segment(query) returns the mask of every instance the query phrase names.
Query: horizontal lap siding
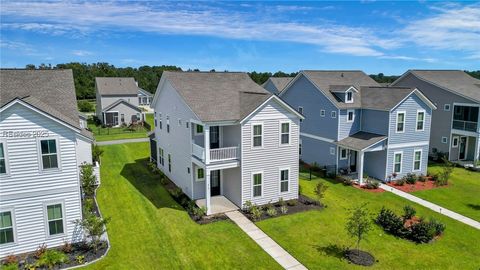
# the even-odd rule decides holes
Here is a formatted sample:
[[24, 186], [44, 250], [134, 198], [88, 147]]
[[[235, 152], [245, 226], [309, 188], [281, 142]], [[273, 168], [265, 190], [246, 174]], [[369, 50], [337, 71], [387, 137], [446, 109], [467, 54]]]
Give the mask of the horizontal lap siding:
[[364, 109], [362, 112], [362, 123], [361, 125], [362, 131], [383, 135], [388, 135], [389, 112], [387, 111], [372, 110], [368, 109]]
[[336, 150], [336, 145], [332, 143], [326, 142], [304, 136], [301, 136], [302, 146], [302, 154], [300, 158], [307, 163], [311, 164], [311, 163], [315, 162], [322, 166], [327, 166], [336, 165], [336, 160], [335, 162], [336, 155], [330, 154], [330, 148], [332, 147]]
[[348, 110], [340, 110], [339, 119], [339, 121], [338, 140], [341, 140], [360, 131], [360, 123], [362, 118], [361, 113], [362, 115], [361, 110], [357, 109], [354, 109], [354, 121], [350, 122], [347, 122], [347, 120]]
[[[298, 197], [298, 163], [299, 157], [298, 153], [299, 133], [298, 118], [288, 112], [282, 107], [274, 101], [271, 101], [258, 112], [242, 126], [242, 158], [241, 162], [242, 170], [242, 205], [245, 201], [249, 200], [257, 204], [263, 204], [278, 201], [281, 197], [285, 200], [296, 198]], [[291, 141], [289, 146], [279, 146], [279, 134], [280, 120], [291, 120]], [[263, 148], [259, 149], [252, 149], [251, 145], [252, 123], [263, 123]], [[252, 172], [263, 171], [263, 196], [258, 198], [252, 198]], [[288, 193], [280, 194], [279, 175], [279, 168], [290, 167], [290, 189]]]
[[364, 155], [364, 172], [370, 176], [377, 179], [381, 180], [385, 180], [387, 156], [387, 149], [382, 151], [366, 152]]
[[[16, 224], [16, 244], [2, 246], [0, 256], [4, 256], [13, 252], [17, 253], [35, 250], [40, 244], [45, 243], [50, 247], [59, 245], [66, 241], [71, 241], [74, 229], [73, 221], [81, 218], [79, 174], [76, 151], [76, 136], [75, 132], [64, 126], [21, 105], [16, 104], [4, 111], [0, 117], [0, 127], [2, 131], [37, 131], [48, 130], [48, 137], [58, 139], [57, 151], [60, 169], [55, 171], [41, 171], [37, 138], [3, 138], [6, 142], [6, 146], [9, 174], [0, 177], [0, 208], [5, 209], [12, 209], [15, 213], [14, 220]], [[66, 215], [66, 234], [59, 238], [47, 239], [46, 233], [43, 203], [63, 201]]]
[[[426, 175], [428, 163], [428, 145], [423, 146], [415, 147], [407, 147], [396, 149], [388, 149], [387, 160], [387, 176], [393, 174], [394, 152], [403, 152], [402, 161], [402, 172], [398, 174], [396, 179], [399, 179], [409, 173], [413, 173], [420, 175], [421, 174]], [[421, 148], [422, 152], [422, 158], [421, 171], [413, 172], [413, 165], [414, 151]]]

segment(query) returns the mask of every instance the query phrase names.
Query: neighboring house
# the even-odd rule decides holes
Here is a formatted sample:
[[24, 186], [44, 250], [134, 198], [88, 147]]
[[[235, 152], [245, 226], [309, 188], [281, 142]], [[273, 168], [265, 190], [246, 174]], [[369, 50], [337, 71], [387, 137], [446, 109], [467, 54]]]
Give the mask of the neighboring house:
[[293, 78], [294, 77], [271, 77], [261, 86], [263, 87], [267, 90], [273, 94], [279, 94], [285, 87]]
[[87, 126], [88, 116], [86, 114], [79, 112], [79, 122], [80, 128], [87, 128]]
[[174, 72], [164, 71], [160, 81], [153, 102], [155, 122], [155, 138], [157, 153], [157, 166], [188, 196], [200, 205], [205, 205], [209, 215], [222, 210], [215, 202], [228, 199], [227, 203], [241, 208], [247, 200], [259, 205], [277, 201], [281, 198], [288, 200], [298, 198], [298, 160], [299, 120], [303, 118], [298, 112], [251, 80], [247, 73], [221, 72]]
[[72, 70], [29, 70], [1, 69], [0, 74], [0, 216], [0, 257], [34, 251], [43, 243], [49, 247], [59, 246], [65, 243], [81, 240], [82, 232], [73, 222], [78, 219], [82, 219], [82, 212], [79, 167], [83, 162], [92, 163], [91, 145], [93, 141], [92, 133], [80, 127]]
[[140, 89], [134, 79], [130, 77], [126, 78], [116, 77], [95, 77], [96, 97], [96, 112], [97, 116], [104, 125], [113, 127], [123, 125], [128, 125], [135, 123], [144, 119], [142, 111], [139, 107], [140, 93]]
[[140, 88], [138, 88], [138, 100], [139, 106], [150, 108], [150, 105], [153, 99], [153, 95], [149, 92]]
[[430, 140], [430, 154], [435, 155], [443, 153], [448, 154], [449, 160], [470, 163], [479, 160], [480, 144], [480, 80], [473, 78], [466, 73], [460, 70], [409, 70], [392, 84], [396, 86], [402, 86], [415, 87], [421, 90], [439, 109], [433, 112], [432, 129]]
[[431, 111], [436, 108], [419, 90], [412, 88], [402, 88], [382, 87], [362, 71], [301, 71], [287, 86], [279, 96], [307, 118], [301, 123], [301, 160], [310, 163], [314, 162], [326, 167], [329, 172], [344, 174], [362, 183], [364, 174], [383, 181], [399, 179], [408, 173], [426, 174], [428, 158], [427, 154], [429, 141]]

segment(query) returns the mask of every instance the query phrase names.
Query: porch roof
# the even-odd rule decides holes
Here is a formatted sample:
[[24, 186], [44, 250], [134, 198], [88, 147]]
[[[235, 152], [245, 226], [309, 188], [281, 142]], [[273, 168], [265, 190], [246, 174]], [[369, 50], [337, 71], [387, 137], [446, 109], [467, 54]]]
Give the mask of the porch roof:
[[338, 145], [345, 148], [361, 151], [366, 149], [388, 138], [387, 137], [387, 136], [361, 131], [356, 133], [337, 142], [337, 146]]
[[138, 112], [142, 112], [141, 111], [138, 107], [135, 106], [123, 99], [120, 99], [116, 101], [103, 109], [101, 110], [104, 112], [106, 112], [114, 108], [120, 104], [122, 103], [130, 107], [134, 110]]

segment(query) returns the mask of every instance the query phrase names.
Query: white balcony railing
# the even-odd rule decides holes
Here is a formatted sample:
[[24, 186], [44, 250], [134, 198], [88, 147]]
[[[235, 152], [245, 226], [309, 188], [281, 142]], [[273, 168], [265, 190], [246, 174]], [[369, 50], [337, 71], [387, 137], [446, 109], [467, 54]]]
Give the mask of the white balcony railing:
[[231, 160], [238, 159], [238, 148], [239, 147], [236, 146], [232, 147], [228, 147], [212, 149], [210, 151], [210, 160], [213, 161], [218, 161]]
[[477, 122], [467, 121], [457, 120], [453, 120], [453, 124], [452, 125], [453, 129], [463, 130], [468, 131], [477, 132], [478, 126]]
[[203, 161], [205, 160], [205, 149], [202, 147], [194, 143], [192, 143], [192, 154], [198, 158]]

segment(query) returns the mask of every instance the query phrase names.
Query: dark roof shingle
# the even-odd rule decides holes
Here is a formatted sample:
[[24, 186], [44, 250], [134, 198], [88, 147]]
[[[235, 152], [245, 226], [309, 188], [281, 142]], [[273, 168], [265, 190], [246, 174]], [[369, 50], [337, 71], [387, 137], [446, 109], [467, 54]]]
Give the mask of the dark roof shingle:
[[361, 131], [356, 133], [337, 142], [338, 145], [347, 148], [355, 150], [363, 150], [380, 142], [386, 139], [388, 137], [386, 136], [372, 133]]
[[139, 90], [138, 86], [133, 77], [96, 77], [95, 79], [97, 91], [102, 95], [137, 95]]

